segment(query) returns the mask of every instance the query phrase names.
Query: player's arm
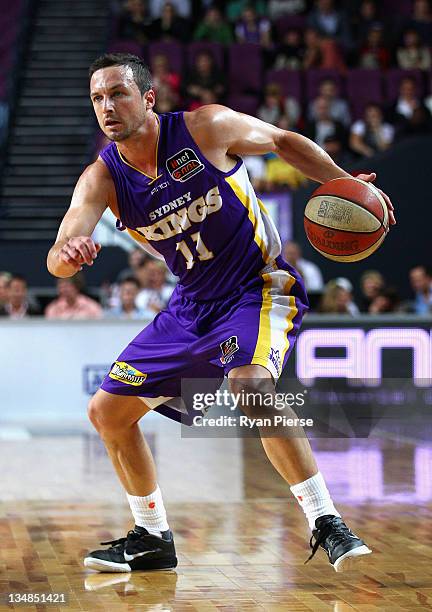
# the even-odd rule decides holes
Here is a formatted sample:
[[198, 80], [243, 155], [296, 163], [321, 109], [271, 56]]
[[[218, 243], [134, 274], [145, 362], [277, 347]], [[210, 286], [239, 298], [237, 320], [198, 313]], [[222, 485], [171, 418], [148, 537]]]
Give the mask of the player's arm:
[[112, 189], [112, 180], [105, 165], [101, 160], [97, 160], [85, 170], [78, 181], [73, 194], [71, 204], [61, 223], [55, 243], [49, 251], [47, 259], [47, 266], [50, 273], [57, 277], [64, 278], [73, 276], [77, 271], [81, 270], [83, 264], [92, 265], [101, 247], [92, 240], [91, 235], [109, 203]]
[[196, 111], [203, 116], [203, 123], [207, 124], [207, 137], [206, 148], [213, 146], [221, 149], [230, 155], [259, 155], [274, 152], [288, 163], [300, 170], [305, 176], [321, 183], [337, 178], [351, 176], [335, 164], [328, 154], [314, 142], [302, 135], [284, 130], [251, 116], [240, 113], [219, 105], [210, 105]]
[[[206, 148], [219, 148], [229, 155], [260, 155], [271, 152], [275, 153], [287, 162], [302, 172], [307, 177], [318, 182], [323, 183], [336, 178], [352, 176], [338, 166], [324, 150], [311, 140], [299, 134], [281, 129], [251, 116], [236, 112], [226, 107], [218, 105], [210, 105], [195, 112], [202, 112], [203, 119], [200, 123], [207, 124], [207, 130], [203, 137], [206, 139]], [[394, 223], [393, 207], [387, 195], [381, 192], [387, 203], [391, 222]], [[359, 178], [368, 181], [374, 181], [376, 177], [375, 172], [368, 175], [360, 175]]]

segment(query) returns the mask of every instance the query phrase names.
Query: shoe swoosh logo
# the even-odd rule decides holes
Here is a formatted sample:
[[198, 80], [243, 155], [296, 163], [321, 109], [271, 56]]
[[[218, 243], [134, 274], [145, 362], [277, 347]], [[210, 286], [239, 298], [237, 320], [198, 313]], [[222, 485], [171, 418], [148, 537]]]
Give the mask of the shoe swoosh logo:
[[136, 558], [144, 556], [151, 553], [159, 552], [162, 549], [156, 549], [154, 550], [150, 550], [130, 555], [128, 553], [124, 552], [124, 560], [128, 562], [133, 560]]

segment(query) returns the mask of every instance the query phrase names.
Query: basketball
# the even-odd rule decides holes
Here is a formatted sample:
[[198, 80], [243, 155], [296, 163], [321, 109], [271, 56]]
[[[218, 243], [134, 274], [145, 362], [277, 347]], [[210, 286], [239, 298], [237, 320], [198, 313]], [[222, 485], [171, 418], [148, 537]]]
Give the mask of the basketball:
[[366, 258], [376, 251], [382, 243], [388, 231], [388, 213], [386, 204], [383, 197], [374, 185], [359, 179], [350, 177], [334, 179], [322, 185], [314, 191], [306, 206], [304, 216], [304, 225], [307, 237], [314, 248], [326, 258], [340, 262], [355, 262]]

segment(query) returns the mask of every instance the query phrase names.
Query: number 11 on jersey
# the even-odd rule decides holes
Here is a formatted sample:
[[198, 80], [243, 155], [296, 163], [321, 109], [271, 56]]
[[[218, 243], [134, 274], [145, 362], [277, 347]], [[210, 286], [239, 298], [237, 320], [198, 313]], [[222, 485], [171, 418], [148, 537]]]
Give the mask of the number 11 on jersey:
[[[214, 256], [213, 252], [209, 251], [203, 242], [200, 236], [200, 232], [196, 232], [190, 236], [192, 240], [196, 243], [196, 252], [200, 261], [204, 261], [212, 259]], [[176, 250], [180, 251], [185, 258], [186, 262], [186, 268], [191, 270], [195, 263], [194, 254], [192, 253], [185, 240], [179, 241], [176, 246]]]

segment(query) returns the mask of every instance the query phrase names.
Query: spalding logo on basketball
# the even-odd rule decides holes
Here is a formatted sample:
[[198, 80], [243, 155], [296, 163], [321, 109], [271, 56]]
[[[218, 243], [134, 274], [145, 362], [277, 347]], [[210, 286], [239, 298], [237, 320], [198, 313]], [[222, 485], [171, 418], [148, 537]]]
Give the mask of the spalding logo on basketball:
[[325, 257], [332, 260], [342, 262], [352, 262], [362, 260], [375, 252], [382, 243], [389, 229], [388, 210], [383, 197], [374, 185], [356, 178], [340, 178], [329, 181], [315, 190], [307, 204], [304, 215], [304, 225], [307, 236], [313, 247]]

